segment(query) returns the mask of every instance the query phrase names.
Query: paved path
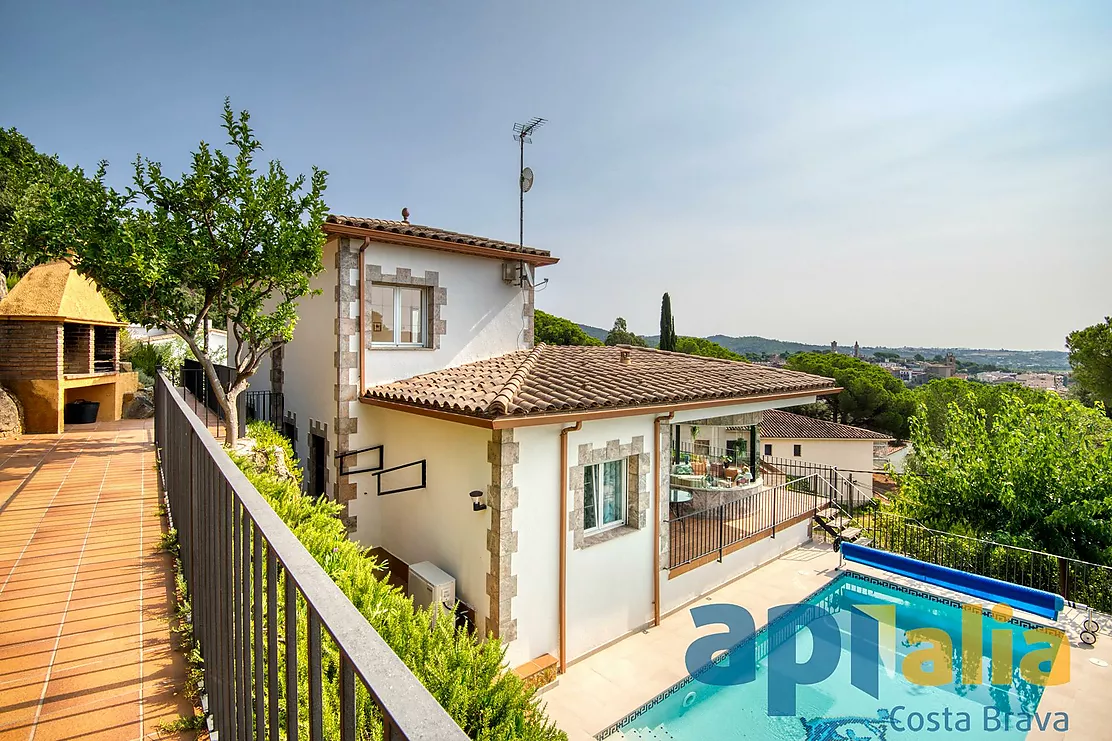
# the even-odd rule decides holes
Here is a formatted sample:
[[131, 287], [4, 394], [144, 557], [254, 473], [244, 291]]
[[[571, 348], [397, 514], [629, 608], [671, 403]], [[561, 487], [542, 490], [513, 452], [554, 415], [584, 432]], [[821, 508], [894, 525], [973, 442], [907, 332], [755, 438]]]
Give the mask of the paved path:
[[190, 703], [181, 696], [185, 672], [182, 654], [172, 650], [168, 619], [172, 613], [172, 564], [169, 556], [156, 550], [163, 529], [154, 459], [152, 423], [148, 420], [75, 426], [62, 435], [29, 435], [18, 441], [0, 441], [0, 741], [69, 739], [125, 741], [173, 736], [158, 730], [160, 722], [194, 714]]

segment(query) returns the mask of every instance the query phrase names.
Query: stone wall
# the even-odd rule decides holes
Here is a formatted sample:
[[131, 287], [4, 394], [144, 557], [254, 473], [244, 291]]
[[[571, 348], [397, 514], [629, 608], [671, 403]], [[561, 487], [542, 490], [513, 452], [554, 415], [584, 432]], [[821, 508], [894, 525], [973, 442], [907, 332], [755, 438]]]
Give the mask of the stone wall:
[[490, 570], [487, 576], [487, 594], [489, 598], [489, 609], [486, 631], [507, 643], [517, 638], [517, 621], [512, 614], [512, 600], [517, 594], [517, 577], [512, 574], [512, 559], [518, 548], [518, 535], [513, 526], [514, 511], [518, 503], [518, 490], [514, 483], [514, 466], [519, 462], [520, 444], [514, 442], [513, 429], [493, 430], [488, 450], [488, 460], [491, 465], [491, 484], [486, 495], [490, 514], [490, 526], [487, 533], [487, 543], [490, 559]]

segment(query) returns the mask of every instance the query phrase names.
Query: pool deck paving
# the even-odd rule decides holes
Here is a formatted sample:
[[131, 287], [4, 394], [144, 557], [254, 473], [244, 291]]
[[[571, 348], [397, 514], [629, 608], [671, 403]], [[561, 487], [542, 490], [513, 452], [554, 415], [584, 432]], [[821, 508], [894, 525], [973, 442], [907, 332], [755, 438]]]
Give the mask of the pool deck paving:
[[[810, 543], [785, 554], [661, 619], [660, 625], [635, 634], [574, 663], [541, 696], [550, 716], [572, 741], [587, 741], [688, 675], [684, 657], [688, 647], [696, 638], [722, 631], [720, 624], [696, 629], [688, 611], [696, 604], [726, 603], [744, 606], [761, 626], [770, 607], [802, 601], [840, 574], [838, 555], [826, 544]], [[1096, 646], [1081, 645], [1078, 636], [1083, 615], [1068, 608], [1057, 625], [1065, 629], [1070, 640], [1070, 682], [1046, 688], [1038, 712], [1067, 712], [1070, 726], [1069, 732], [1033, 731], [1027, 737], [1032, 741], [1093, 741], [1112, 738], [1112, 667], [1095, 665], [1090, 658], [1112, 665], [1112, 618], [1096, 616], [1103, 628]], [[853, 570], [897, 583], [905, 583], [921, 591], [953, 597], [969, 603], [970, 598], [855, 564]], [[953, 733], [952, 738], [993, 738], [993, 733]], [[891, 733], [894, 740], [902, 734]]]
[[18, 440], [0, 441], [0, 741], [72, 739], [107, 741], [181, 737], [160, 730], [160, 722], [194, 715], [193, 704], [181, 695], [185, 682], [185, 661], [173, 647], [170, 627], [173, 605], [171, 557], [157, 549], [164, 530], [150, 419], [67, 427], [62, 435], [28, 435]]

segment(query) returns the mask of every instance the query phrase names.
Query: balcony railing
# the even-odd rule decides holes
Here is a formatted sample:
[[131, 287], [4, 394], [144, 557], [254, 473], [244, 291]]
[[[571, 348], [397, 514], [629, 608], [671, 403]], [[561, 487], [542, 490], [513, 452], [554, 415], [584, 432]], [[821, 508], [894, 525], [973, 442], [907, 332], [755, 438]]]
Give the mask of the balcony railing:
[[760, 462], [760, 469], [763, 480], [770, 485], [775, 485], [814, 476], [826, 482], [823, 493], [829, 493], [847, 514], [854, 514], [863, 506], [873, 502], [871, 473], [859, 472], [847, 472], [834, 467], [801, 459], [763, 456]]
[[[371, 702], [372, 714], [381, 720], [384, 741], [466, 741], [464, 733], [348, 599], [231, 460], [163, 373], [156, 380], [155, 436], [172, 522], [178, 533], [182, 566], [191, 602], [193, 631], [203, 655], [205, 707], [220, 740], [324, 739], [326, 708], [338, 708], [326, 727], [336, 727], [342, 741], [368, 736], [367, 729], [356, 728]], [[325, 697], [322, 652], [329, 654], [338, 652], [338, 697]], [[298, 676], [307, 676], [304, 697]]]
[[775, 537], [779, 528], [810, 518], [818, 505], [829, 498], [823, 494], [827, 484], [815, 475], [772, 487], [755, 490], [741, 495], [740, 499], [707, 509], [685, 513], [677, 512], [668, 520], [669, 548], [668, 569], [674, 569], [709, 556], [716, 556], [720, 562], [730, 547], [754, 537]]

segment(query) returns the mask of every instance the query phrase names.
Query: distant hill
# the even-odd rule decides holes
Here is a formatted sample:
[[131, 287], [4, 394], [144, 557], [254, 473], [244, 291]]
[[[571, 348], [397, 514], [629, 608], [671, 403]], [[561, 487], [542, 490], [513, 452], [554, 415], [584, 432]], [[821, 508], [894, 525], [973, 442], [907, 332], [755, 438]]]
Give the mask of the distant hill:
[[[918, 353], [929, 360], [937, 355], [953, 354], [957, 360], [984, 365], [991, 364], [1019, 371], [1066, 371], [1070, 369], [1067, 353], [1063, 351], [1045, 350], [1026, 351], [1022, 350], [925, 347], [907, 347], [864, 346], [860, 348], [861, 355], [870, 357], [876, 352], [895, 352], [904, 358], [912, 358]], [[706, 338], [740, 355], [754, 356], [779, 354], [783, 355], [804, 351], [829, 350], [829, 344], [818, 345], [753, 336], [734, 337], [718, 334]], [[589, 335], [604, 341], [609, 330], [588, 325], [580, 324], [581, 329]], [[838, 346], [841, 353], [852, 353], [851, 344]], [[644, 336], [649, 345], [655, 346], [658, 338], [654, 336]]]
[[610, 330], [604, 329], [588, 325], [581, 324], [577, 325], [587, 334], [604, 342]]

